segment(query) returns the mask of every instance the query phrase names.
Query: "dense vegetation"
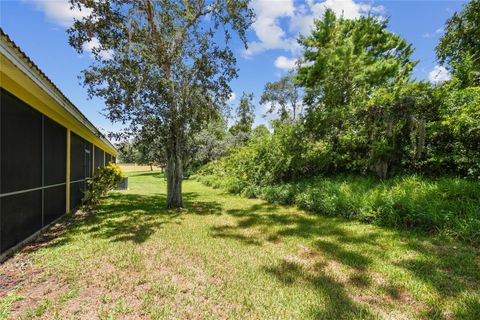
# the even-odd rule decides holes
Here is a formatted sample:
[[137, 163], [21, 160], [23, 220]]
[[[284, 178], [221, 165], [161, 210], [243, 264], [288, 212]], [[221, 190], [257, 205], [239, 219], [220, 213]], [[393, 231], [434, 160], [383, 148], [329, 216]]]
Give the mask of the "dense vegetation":
[[1, 265], [0, 270], [8, 294], [0, 299], [0, 319], [281, 319], [369, 319], [441, 319], [478, 320], [480, 313], [480, 249], [454, 241], [408, 232], [402, 232], [342, 219], [313, 215], [293, 207], [270, 204], [258, 199], [248, 199], [212, 189], [190, 179], [184, 182], [186, 209], [181, 211], [163, 209], [166, 202], [166, 186], [163, 176], [158, 171], [129, 173], [130, 190], [110, 192], [97, 209], [98, 214], [70, 216], [35, 245], [37, 250], [28, 249]]
[[[480, 48], [478, 35], [480, 16], [479, 1], [471, 1], [464, 9], [446, 22], [446, 32], [437, 48], [438, 60], [447, 65], [453, 75], [451, 80], [433, 84], [413, 79], [411, 72], [417, 62], [411, 60], [412, 46], [398, 35], [388, 31], [388, 20], [371, 16], [350, 20], [339, 17], [329, 10], [317, 21], [311, 34], [298, 40], [304, 49], [304, 56], [298, 63], [297, 73], [289, 76], [297, 86], [282, 85], [284, 78], [275, 85], [267, 84], [262, 100], [272, 103], [272, 111], [276, 106], [281, 116], [272, 123], [272, 131], [262, 127], [242, 131], [248, 133], [248, 138], [242, 145], [231, 148], [229, 154], [205, 166], [199, 173], [202, 180], [212, 185], [226, 188], [230, 191], [282, 203], [295, 203], [304, 208], [330, 215], [339, 215], [396, 227], [415, 228], [431, 232], [439, 231], [475, 243], [480, 243], [480, 69]], [[303, 94], [303, 112], [293, 117], [298, 105], [287, 98], [298, 86]], [[459, 34], [458, 24], [464, 26], [464, 33]]]

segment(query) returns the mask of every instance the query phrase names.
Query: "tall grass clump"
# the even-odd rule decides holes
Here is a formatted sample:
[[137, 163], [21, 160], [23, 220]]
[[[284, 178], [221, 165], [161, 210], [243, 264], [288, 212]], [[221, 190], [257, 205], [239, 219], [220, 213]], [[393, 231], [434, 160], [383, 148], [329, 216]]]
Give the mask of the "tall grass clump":
[[246, 183], [232, 176], [228, 177], [216, 174], [216, 169], [209, 171], [204, 171], [196, 178], [208, 185], [248, 196], [261, 198], [273, 203], [295, 205], [303, 209], [329, 216], [337, 216], [395, 228], [420, 231], [435, 234], [441, 234], [474, 244], [480, 244], [480, 183], [474, 180], [452, 177], [429, 178], [419, 175], [403, 175], [387, 180], [383, 180], [368, 176], [342, 175], [331, 177], [318, 177], [291, 182], [260, 186]]

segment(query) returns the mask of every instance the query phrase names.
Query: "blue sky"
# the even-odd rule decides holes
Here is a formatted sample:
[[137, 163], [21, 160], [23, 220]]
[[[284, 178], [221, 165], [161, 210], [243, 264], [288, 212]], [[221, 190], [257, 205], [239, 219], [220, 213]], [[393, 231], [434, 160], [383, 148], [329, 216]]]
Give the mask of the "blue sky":
[[[255, 96], [257, 124], [269, 121], [263, 117], [267, 108], [257, 103], [266, 82], [276, 80], [287, 72], [301, 52], [296, 43], [295, 39], [298, 34], [307, 32], [314, 18], [321, 16], [327, 7], [348, 18], [355, 18], [363, 14], [374, 13], [390, 18], [389, 30], [399, 34], [415, 46], [413, 58], [421, 60], [414, 72], [414, 77], [420, 80], [436, 81], [448, 78], [448, 74], [436, 63], [434, 48], [443, 32], [444, 21], [456, 11], [461, 10], [464, 1], [365, 1], [343, 0], [307, 0], [303, 1], [285, 0], [255, 0], [252, 4], [258, 18], [248, 33], [249, 48], [246, 52], [238, 40], [233, 45], [238, 59], [239, 77], [231, 83], [235, 98], [231, 102], [232, 106], [237, 103], [242, 91], [253, 92]], [[112, 124], [102, 116], [103, 102], [99, 99], [88, 100], [86, 89], [81, 86], [78, 78], [80, 71], [88, 66], [91, 61], [89, 54], [78, 55], [68, 44], [65, 30], [77, 13], [69, 11], [67, 0], [27, 1], [10, 1], [0, 0], [0, 25], [4, 30], [50, 78], [63, 92], [96, 126], [108, 131], [119, 129], [119, 124]]]

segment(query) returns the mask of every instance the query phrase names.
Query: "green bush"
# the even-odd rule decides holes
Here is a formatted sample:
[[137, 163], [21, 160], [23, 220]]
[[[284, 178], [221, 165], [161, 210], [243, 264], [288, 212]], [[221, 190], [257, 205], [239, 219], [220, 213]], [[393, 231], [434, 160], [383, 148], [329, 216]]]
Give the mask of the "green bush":
[[120, 167], [114, 163], [110, 163], [107, 165], [102, 167], [98, 167], [94, 176], [89, 180], [87, 180], [87, 191], [85, 192], [85, 196], [82, 202], [87, 205], [94, 205], [98, 204], [101, 200], [107, 193], [109, 191], [115, 188], [115, 187], [122, 179], [124, 177]]
[[432, 142], [430, 156], [427, 164], [435, 170], [445, 172], [445, 171], [458, 173], [465, 176], [480, 179], [480, 87], [470, 87], [462, 90], [458, 90], [445, 93], [444, 102], [440, 109], [440, 118], [429, 127]]

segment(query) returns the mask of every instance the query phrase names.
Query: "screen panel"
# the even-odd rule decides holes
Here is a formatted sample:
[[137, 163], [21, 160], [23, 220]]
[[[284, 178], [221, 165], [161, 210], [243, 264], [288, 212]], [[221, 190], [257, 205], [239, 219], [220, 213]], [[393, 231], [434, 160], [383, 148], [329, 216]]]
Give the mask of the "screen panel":
[[0, 174], [1, 178], [1, 192], [5, 193], [33, 188], [41, 186], [42, 180], [42, 114], [31, 107], [5, 90], [0, 88], [1, 98], [1, 122], [0, 126], [1, 134], [0, 152], [1, 156], [0, 162], [1, 162]]
[[67, 129], [47, 117], [44, 117], [44, 162], [45, 160], [44, 169], [44, 185], [46, 186], [66, 182], [66, 150], [67, 136], [66, 138]]
[[92, 152], [93, 154], [92, 148], [92, 144], [87, 141], [85, 141], [85, 176], [86, 178], [90, 178], [92, 175]]
[[61, 216], [65, 213], [66, 209], [66, 186], [66, 185], [48, 188], [44, 189], [44, 225], [47, 225]]
[[1, 251], [3, 252], [12, 247], [37, 231], [42, 228], [42, 193], [41, 189], [36, 191], [29, 192], [3, 197], [1, 200]]
[[84, 190], [85, 182], [83, 181], [79, 181], [81, 182], [77, 182], [71, 183], [70, 188], [70, 210], [72, 210], [80, 206], [82, 202], [82, 200], [84, 196]]
[[113, 156], [109, 155], [111, 154], [105, 153], [105, 165], [107, 165], [111, 162], [112, 158], [111, 157]]
[[84, 139], [72, 132], [71, 135], [71, 157], [70, 162], [71, 160], [70, 177], [71, 181], [81, 180], [85, 178], [85, 143]]
[[95, 145], [94, 158], [94, 165], [95, 169], [101, 166], [104, 166], [104, 151], [98, 147], [96, 146]]

